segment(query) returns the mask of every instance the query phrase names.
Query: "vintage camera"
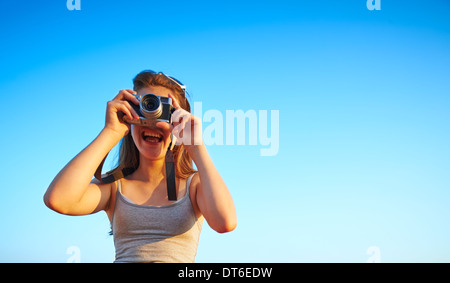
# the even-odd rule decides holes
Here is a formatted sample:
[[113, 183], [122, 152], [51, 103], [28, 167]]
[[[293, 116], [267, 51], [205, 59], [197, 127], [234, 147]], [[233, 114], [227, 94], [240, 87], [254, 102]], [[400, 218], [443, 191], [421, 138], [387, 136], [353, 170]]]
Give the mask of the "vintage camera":
[[150, 93], [142, 95], [135, 95], [138, 100], [140, 101], [139, 105], [130, 102], [130, 104], [138, 114], [140, 117], [140, 119], [135, 119], [131, 120], [126, 116], [124, 116], [124, 121], [129, 123], [138, 125], [147, 126], [154, 125], [155, 122], [163, 121], [164, 122], [171, 123], [171, 117], [175, 109], [172, 105], [172, 99], [168, 97], [163, 97]]

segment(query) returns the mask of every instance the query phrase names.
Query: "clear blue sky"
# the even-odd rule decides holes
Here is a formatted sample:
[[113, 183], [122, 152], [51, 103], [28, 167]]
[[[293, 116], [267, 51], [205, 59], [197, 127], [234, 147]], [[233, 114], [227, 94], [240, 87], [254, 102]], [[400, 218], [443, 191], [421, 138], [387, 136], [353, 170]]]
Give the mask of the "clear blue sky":
[[71, 245], [79, 248], [81, 262], [113, 262], [114, 249], [107, 218], [103, 212], [91, 216], [73, 217], [56, 214], [44, 206], [42, 197], [49, 183], [64, 165], [90, 142], [102, 129], [106, 104], [120, 89], [131, 88], [132, 76], [145, 69], [163, 71], [176, 77], [187, 85], [193, 102], [202, 102], [203, 113], [212, 108], [225, 115], [226, 110], [279, 110], [279, 152], [271, 157], [260, 156], [261, 145], [213, 145], [208, 150], [234, 197], [238, 214], [238, 228], [231, 233], [222, 235], [214, 233], [205, 223], [196, 262], [365, 262], [372, 256], [366, 253], [370, 246], [378, 247], [382, 262], [450, 262], [450, 163], [450, 4], [447, 0], [417, 1], [381, 1], [381, 11], [368, 11], [365, 0], [333, 1], [161, 1], [143, 0], [115, 1], [81, 0], [81, 11], [68, 11], [65, 1], [7, 1], [0, 1], [0, 95], [3, 107], [0, 143], [2, 188], [0, 202], [0, 262], [65, 262], [72, 256], [65, 253]]

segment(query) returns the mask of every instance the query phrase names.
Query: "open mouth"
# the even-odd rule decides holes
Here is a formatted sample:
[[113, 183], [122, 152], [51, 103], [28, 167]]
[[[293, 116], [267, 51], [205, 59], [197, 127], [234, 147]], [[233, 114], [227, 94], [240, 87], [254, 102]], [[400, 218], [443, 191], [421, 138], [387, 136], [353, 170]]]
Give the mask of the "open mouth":
[[161, 134], [151, 131], [143, 131], [142, 133], [142, 137], [146, 142], [151, 143], [158, 143], [162, 141], [163, 140], [163, 136]]

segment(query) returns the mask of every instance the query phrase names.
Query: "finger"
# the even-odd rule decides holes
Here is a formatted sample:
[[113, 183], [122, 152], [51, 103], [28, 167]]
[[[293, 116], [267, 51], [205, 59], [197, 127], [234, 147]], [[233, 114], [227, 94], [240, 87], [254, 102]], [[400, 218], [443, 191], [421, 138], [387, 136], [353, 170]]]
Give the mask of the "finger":
[[191, 120], [191, 114], [188, 112], [186, 111], [182, 113], [180, 117], [181, 121], [180, 122], [182, 125], [183, 130], [188, 122], [189, 123]]
[[134, 118], [139, 119], [139, 114], [135, 111], [133, 107], [132, 108], [128, 101], [122, 101], [122, 105], [123, 103], [127, 109], [129, 109], [130, 112]]
[[137, 92], [133, 90], [129, 89], [128, 89], [124, 92], [125, 96], [125, 100], [126, 99], [130, 101], [131, 101], [137, 105], [141, 102], [139, 100], [136, 96]]
[[177, 109], [172, 115], [172, 123], [175, 123], [173, 124], [177, 125], [180, 123], [180, 119], [181, 121], [183, 115], [185, 115], [185, 113], [189, 113], [188, 114], [190, 113], [181, 108]]
[[[121, 103], [118, 103], [114, 106], [115, 112], [119, 114], [117, 114], [119, 118], [126, 116], [131, 120], [133, 119], [132, 113], [130, 111], [126, 106]], [[120, 112], [123, 115], [122, 117], [120, 114]]]
[[179, 134], [183, 133], [183, 136], [185, 131], [190, 132], [190, 128], [186, 130], [186, 126], [189, 122], [190, 124], [191, 116], [190, 118], [191, 114], [190, 113], [185, 111], [184, 113], [181, 113], [180, 117], [180, 121], [175, 125], [174, 130], [175, 134], [179, 135]]
[[168, 96], [169, 94], [169, 96], [172, 100], [172, 105], [177, 109], [182, 109], [174, 95], [173, 95], [169, 93]]
[[122, 100], [124, 96], [124, 94], [126, 90], [120, 90], [119, 92], [113, 100]]
[[121, 90], [118, 95], [113, 99], [116, 100], [126, 100], [131, 101], [137, 105], [139, 104], [139, 100], [135, 97], [136, 92], [130, 89], [125, 89], [127, 90]]
[[168, 132], [170, 133], [173, 129], [173, 125], [170, 124], [166, 122], [160, 121], [158, 122], [156, 122], [155, 126], [163, 130], [164, 131]]
[[136, 112], [132, 108], [127, 101], [112, 101], [111, 103], [112, 111], [117, 112], [115, 113], [122, 112], [122, 114], [126, 116], [131, 120], [135, 119], [134, 118], [133, 116], [135, 113], [138, 119], [138, 117], [139, 117]]
[[132, 120], [134, 119], [133, 114], [130, 107], [124, 103], [122, 103], [118, 106], [118, 110], [128, 117], [131, 121]]

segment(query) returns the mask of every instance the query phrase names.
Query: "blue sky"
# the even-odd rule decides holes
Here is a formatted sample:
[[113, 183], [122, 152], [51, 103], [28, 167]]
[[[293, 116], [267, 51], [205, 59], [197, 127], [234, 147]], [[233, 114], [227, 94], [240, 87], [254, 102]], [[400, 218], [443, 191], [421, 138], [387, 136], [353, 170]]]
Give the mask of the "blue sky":
[[372, 256], [366, 252], [372, 246], [378, 247], [381, 262], [450, 262], [450, 252], [448, 220], [450, 216], [450, 148], [450, 81], [450, 3], [446, 1], [381, 1], [381, 11], [368, 11], [365, 0], [337, 1], [326, 0], [314, 1], [94, 1], [81, 0], [81, 11], [68, 11], [65, 0], [40, 2], [27, 0], [0, 2], [0, 94], [4, 107], [0, 126], [3, 131], [0, 147], [2, 159], [0, 167], [3, 186], [0, 202], [0, 262], [66, 262], [72, 255], [65, 253], [71, 245], [79, 248], [81, 262], [112, 262], [115, 256], [105, 213], [80, 217], [58, 215], [43, 206], [42, 197], [49, 183], [64, 165], [96, 137], [103, 126], [106, 104], [120, 89], [131, 88], [132, 77], [144, 69], [163, 71], [176, 77], [187, 85], [192, 102], [202, 102], [203, 113], [212, 108], [225, 115], [226, 110], [279, 110], [279, 150], [276, 156], [260, 156], [261, 145], [210, 145], [208, 150], [231, 191], [237, 207], [238, 227], [231, 233], [221, 235], [204, 226], [197, 257], [197, 262], [365, 262]]

